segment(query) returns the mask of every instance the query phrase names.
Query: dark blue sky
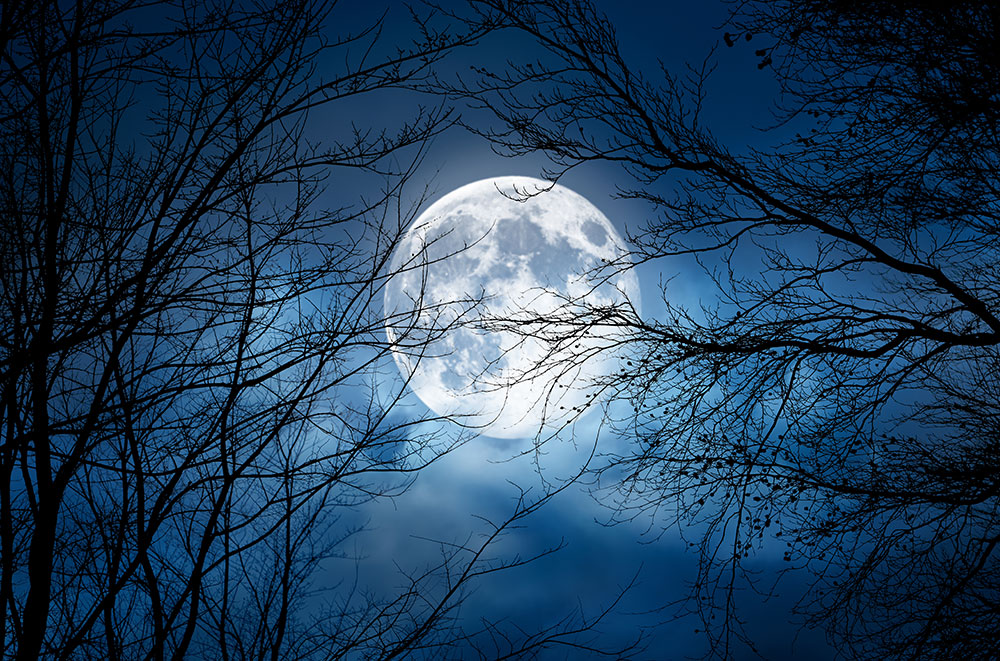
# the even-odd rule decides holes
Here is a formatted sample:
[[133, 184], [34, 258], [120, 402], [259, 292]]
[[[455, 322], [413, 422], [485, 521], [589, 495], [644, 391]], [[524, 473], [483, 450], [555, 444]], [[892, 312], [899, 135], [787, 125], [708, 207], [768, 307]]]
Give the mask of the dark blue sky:
[[[629, 525], [607, 526], [608, 514], [583, 485], [564, 491], [497, 547], [498, 556], [529, 555], [563, 541], [565, 548], [534, 563], [480, 580], [461, 614], [465, 622], [474, 623], [481, 617], [506, 620], [529, 629], [579, 605], [589, 616], [605, 606], [638, 573], [637, 585], [598, 629], [600, 642], [611, 645], [645, 630], [649, 647], [639, 658], [670, 659], [701, 656], [708, 647], [695, 618], [670, 621], [674, 610], [662, 607], [687, 595], [696, 572], [696, 559], [677, 528], [663, 529], [661, 522], [641, 517]], [[403, 583], [397, 570], [418, 571], [440, 559], [440, 547], [430, 540], [462, 543], [489, 530], [478, 517], [501, 519], [511, 511], [520, 488], [540, 493], [539, 478], [526, 458], [503, 463], [519, 446], [480, 437], [420, 474], [411, 489], [394, 500], [375, 503], [356, 513], [369, 529], [352, 540], [359, 562], [345, 560], [329, 568], [331, 581], [357, 573], [362, 584], [389, 594]], [[707, 56], [717, 68], [710, 80], [703, 120], [720, 140], [736, 151], [774, 141], [757, 128], [769, 125], [776, 86], [768, 71], [758, 71], [753, 51], [758, 44], [741, 42], [729, 49], [722, 44], [722, 28], [730, 6], [720, 1], [700, 2], [627, 2], [603, 3], [618, 31], [624, 54], [635, 67], [654, 77], [661, 61], [668, 70], [682, 72], [687, 62], [699, 66]], [[765, 600], [747, 589], [738, 596], [739, 614], [763, 658], [833, 658], [821, 632], [801, 629], [790, 610], [808, 584], [807, 575], [792, 575], [779, 584], [780, 598]], [[506, 174], [538, 176], [545, 164], [539, 157], [509, 158], [494, 154], [484, 140], [456, 128], [439, 137], [430, 148], [414, 184], [431, 186], [431, 200], [471, 181]], [[645, 206], [613, 198], [620, 173], [606, 166], [594, 165], [573, 170], [560, 182], [591, 200], [623, 232], [647, 221]], [[675, 278], [669, 290], [672, 300], [696, 307], [712, 294], [691, 264], [677, 262], [645, 264], [640, 270], [645, 314], [657, 315], [658, 280]], [[419, 103], [432, 104], [438, 101], [407, 92], [387, 93], [358, 107], [356, 125], [391, 125], [405, 119]], [[453, 55], [444, 68], [460, 72], [470, 63], [501, 66], [505, 58], [523, 46], [505, 34]], [[768, 544], [748, 562], [765, 590], [784, 568], [779, 544]], [[579, 456], [566, 447], [551, 448], [548, 478], [568, 475]], [[388, 34], [406, 38], [408, 16], [393, 5], [389, 12]], [[597, 427], [593, 415], [576, 430], [583, 444], [594, 441]], [[588, 658], [584, 654], [556, 648], [542, 658]], [[466, 122], [489, 122], [484, 114], [458, 106]], [[381, 11], [382, 5], [376, 2], [357, 10], [357, 21]], [[331, 195], [343, 194], [352, 187], [349, 179], [332, 184]], [[427, 412], [413, 396], [407, 401], [414, 416]], [[599, 449], [629, 440], [598, 437]], [[747, 647], [737, 648], [734, 658], [757, 658]], [[699, 532], [691, 530], [688, 539], [697, 541]], [[394, 415], [407, 416], [405, 407]]]
[[[606, 658], [599, 650], [629, 649], [628, 659], [832, 659], [875, 650], [993, 649], [987, 606], [995, 593], [996, 502], [996, 387], [996, 194], [988, 185], [997, 161], [996, 125], [991, 53], [998, 17], [989, 5], [940, 11], [889, 3], [874, 21], [867, 6], [811, 3], [555, 0], [371, 0], [259, 0], [67, 3], [3, 5], [5, 135], [0, 284], [5, 294], [7, 392], [0, 642], [24, 659], [56, 654], [226, 658], [231, 642], [249, 655], [487, 659], [539, 639], [542, 660]], [[499, 384], [481, 412], [515, 435], [502, 396], [549, 406], [538, 438], [491, 438], [459, 425], [446, 408], [470, 373]], [[553, 178], [589, 203], [563, 191], [545, 212], [467, 185], [504, 177]], [[575, 359], [594, 351], [606, 399], [546, 439], [596, 386], [572, 380]], [[435, 343], [436, 324], [476, 298], [506, 319], [461, 312], [466, 337]], [[636, 246], [636, 264], [615, 261], [615, 237], [591, 204]], [[412, 392], [403, 363], [432, 364], [428, 392]], [[743, 7], [747, 23], [778, 35], [728, 35], [730, 11]], [[511, 26], [462, 20], [490, 4]], [[530, 318], [555, 300], [573, 319]], [[589, 16], [607, 11], [589, 30], [561, 15]], [[523, 368], [530, 392], [502, 386]], [[536, 400], [538, 371], [558, 374]], [[451, 206], [433, 204], [458, 189], [470, 196]], [[437, 219], [404, 236], [421, 211]], [[778, 116], [780, 83], [788, 93], [785, 124]], [[540, 12], [520, 26], [507, 9]], [[488, 333], [515, 326], [524, 343]], [[463, 262], [435, 259], [452, 248]]]

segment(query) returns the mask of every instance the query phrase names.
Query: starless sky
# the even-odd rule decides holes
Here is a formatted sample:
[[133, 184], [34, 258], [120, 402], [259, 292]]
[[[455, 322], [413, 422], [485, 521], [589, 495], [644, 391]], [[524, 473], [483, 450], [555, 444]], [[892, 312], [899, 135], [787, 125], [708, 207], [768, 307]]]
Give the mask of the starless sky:
[[[671, 621], [672, 609], [662, 607], [687, 595], [697, 560], [675, 528], [664, 530], [644, 518], [629, 525], [606, 526], [609, 516], [582, 486], [563, 493], [505, 541], [498, 552], [527, 556], [564, 542], [565, 548], [524, 567], [482, 580], [461, 614], [470, 623], [482, 617], [505, 618], [528, 629], [579, 604], [588, 616], [599, 612], [636, 573], [639, 581], [617, 610], [597, 627], [603, 642], [626, 641], [641, 629], [648, 629], [650, 659], [671, 659], [702, 655], [707, 647], [694, 619]], [[421, 473], [407, 493], [391, 501], [379, 501], [354, 512], [368, 530], [354, 538], [354, 550], [361, 558], [359, 580], [370, 589], [390, 591], [402, 584], [396, 567], [416, 571], [440, 559], [440, 547], [431, 540], [460, 543], [487, 530], [478, 516], [501, 519], [511, 512], [520, 489], [541, 489], [531, 456], [504, 462], [520, 449], [516, 441], [479, 438]], [[770, 110], [778, 88], [768, 71], [758, 71], [753, 51], [759, 44], [741, 42], [728, 49], [721, 40], [729, 6], [720, 0], [695, 2], [624, 1], [600, 4], [616, 26], [623, 53], [631, 65], [653, 78], [660, 64], [681, 74], [687, 63], [700, 67], [707, 57], [714, 66], [702, 119], [720, 141], [735, 151], [776, 142], [778, 137], [758, 130], [774, 122]], [[441, 135], [430, 147], [413, 183], [430, 187], [429, 203], [457, 187], [480, 179], [504, 175], [539, 176], [546, 163], [539, 157], [511, 158], [495, 154], [483, 140], [458, 128]], [[764, 658], [833, 658], [821, 632], [802, 630], [789, 614], [808, 577], [782, 581], [782, 597], [766, 601], [751, 592], [740, 593], [740, 614]], [[613, 197], [621, 173], [597, 164], [574, 169], [560, 181], [598, 207], [623, 234], [647, 220], [648, 207]], [[712, 293], [706, 279], [691, 263], [648, 263], [638, 269], [644, 314], [653, 317], [663, 308], [658, 302], [660, 280], [671, 279], [667, 290], [672, 299], [694, 307]], [[350, 119], [359, 128], [392, 126], [411, 116], [417, 105], [439, 102], [405, 91], [384, 91], [355, 108]], [[344, 25], [362, 25], [387, 11], [386, 43], [410, 36], [409, 16], [397, 2], [355, 2], [337, 7], [334, 17]], [[470, 65], [497, 67], [521, 50], [512, 35], [501, 35], [450, 56], [444, 69], [461, 72]], [[579, 443], [546, 448], [546, 480], [568, 475], [599, 432], [600, 420], [592, 415], [576, 428]], [[758, 571], [765, 590], [783, 568], [778, 545], [751, 558], [750, 568]], [[319, 115], [313, 120], [318, 140], [344, 122], [343, 107], [338, 105], [336, 117]], [[356, 194], [351, 178], [333, 179], [327, 195], [332, 204]], [[329, 583], [352, 577], [356, 567], [348, 561], [328, 568]], [[426, 414], [413, 396], [393, 416]], [[475, 110], [458, 108], [467, 122], [488, 122], [488, 118]], [[735, 658], [758, 658], [747, 649], [737, 649]], [[603, 433], [600, 443], [624, 443]], [[550, 658], [564, 658], [565, 651], [555, 650]], [[701, 531], [693, 530], [688, 538], [698, 540]]]

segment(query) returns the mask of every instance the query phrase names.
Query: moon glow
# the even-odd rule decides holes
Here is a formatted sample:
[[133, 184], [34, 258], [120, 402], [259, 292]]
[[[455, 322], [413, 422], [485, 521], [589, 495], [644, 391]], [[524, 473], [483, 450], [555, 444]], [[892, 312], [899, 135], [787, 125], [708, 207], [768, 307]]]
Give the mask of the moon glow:
[[577, 312], [639, 303], [638, 281], [631, 269], [601, 270], [601, 265], [625, 259], [625, 244], [608, 219], [583, 197], [565, 187], [527, 177], [510, 176], [478, 181], [454, 190], [431, 205], [412, 224], [393, 253], [384, 298], [385, 326], [396, 364], [415, 394], [435, 413], [454, 417], [489, 437], [526, 438], [561, 426], [599, 399], [598, 381], [618, 364], [613, 351], [623, 332], [615, 327], [587, 326]]

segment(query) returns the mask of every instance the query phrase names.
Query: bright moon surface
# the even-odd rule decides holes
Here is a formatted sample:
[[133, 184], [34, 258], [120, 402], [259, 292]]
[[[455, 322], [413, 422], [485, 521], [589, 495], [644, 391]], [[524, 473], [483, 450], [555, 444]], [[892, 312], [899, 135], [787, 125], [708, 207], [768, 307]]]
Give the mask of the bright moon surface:
[[451, 416], [490, 438], [527, 438], [559, 428], [599, 399], [598, 382], [620, 364], [614, 348], [624, 332], [612, 326], [584, 328], [582, 312], [597, 308], [639, 306], [639, 282], [631, 269], [601, 270], [602, 263], [624, 260], [625, 243], [606, 217], [585, 198], [563, 186], [528, 177], [508, 176], [474, 182], [447, 194], [424, 211], [406, 232], [391, 259], [391, 276], [384, 294], [386, 330], [398, 367], [415, 394], [436, 414]]

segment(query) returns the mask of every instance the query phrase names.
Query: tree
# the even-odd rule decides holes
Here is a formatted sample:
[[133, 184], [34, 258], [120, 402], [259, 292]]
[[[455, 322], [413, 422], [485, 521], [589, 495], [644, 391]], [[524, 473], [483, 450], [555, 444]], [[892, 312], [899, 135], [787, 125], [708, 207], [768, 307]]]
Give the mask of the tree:
[[693, 311], [666, 300], [664, 318], [639, 318], [630, 310], [595, 310], [577, 317], [581, 330], [598, 323], [629, 329], [634, 358], [606, 386], [631, 399], [634, 414], [621, 424], [634, 438], [633, 451], [606, 458], [604, 497], [623, 520], [651, 513], [693, 537], [703, 565], [691, 603], [719, 657], [730, 657], [735, 638], [753, 641], [741, 627], [735, 596], [741, 583], [763, 590], [743, 562], [756, 551], [783, 545], [785, 562], [813, 573], [815, 586], [800, 604], [802, 612], [826, 626], [843, 649], [860, 658], [983, 658], [994, 653], [1000, 622], [1000, 564], [994, 551], [1000, 539], [1000, 409], [997, 404], [1000, 333], [1000, 189], [1000, 95], [997, 51], [1000, 10], [990, 2], [741, 2], [736, 5], [722, 41], [735, 48], [756, 49], [756, 68], [773, 72], [782, 88], [772, 148], [734, 153], [718, 142], [700, 116], [710, 66], [679, 76], [665, 69], [652, 77], [621, 55], [612, 23], [588, 2], [572, 0], [471, 0], [465, 21], [499, 23], [532, 36], [539, 49], [535, 61], [512, 61], [504, 72], [478, 68], [473, 76], [445, 86], [495, 118], [469, 127], [509, 154], [545, 153], [552, 161], [551, 179], [591, 162], [621, 168], [633, 181], [620, 195], [649, 203], [650, 221], [633, 236], [634, 258], [608, 268], [691, 256], [716, 285], [713, 303]]
[[[330, 25], [343, 19], [332, 2], [96, 2], [6, 2], [0, 10], [0, 377], [3, 443], [0, 458], [0, 656], [7, 658], [300, 658], [433, 656], [436, 649], [493, 644], [515, 658], [576, 639], [592, 625], [573, 616], [539, 633], [464, 630], [454, 618], [468, 582], [531, 560], [492, 557], [492, 543], [551, 497], [522, 498], [509, 520], [445, 554], [440, 564], [394, 598], [322, 585], [323, 568], [354, 530], [336, 519], [362, 501], [402, 493], [414, 474], [461, 440], [419, 433], [418, 421], [393, 415], [403, 384], [388, 393], [373, 386], [389, 354], [378, 304], [391, 252], [420, 200], [405, 191], [428, 141], [453, 121], [444, 107], [419, 107], [397, 127], [351, 126], [351, 105], [419, 81], [449, 50], [475, 41], [487, 27], [456, 35], [415, 19], [413, 43], [403, 48], [382, 38], [383, 20], [331, 37]], [[344, 130], [319, 140], [315, 122], [331, 117]]]

